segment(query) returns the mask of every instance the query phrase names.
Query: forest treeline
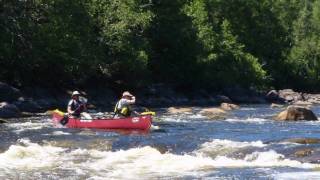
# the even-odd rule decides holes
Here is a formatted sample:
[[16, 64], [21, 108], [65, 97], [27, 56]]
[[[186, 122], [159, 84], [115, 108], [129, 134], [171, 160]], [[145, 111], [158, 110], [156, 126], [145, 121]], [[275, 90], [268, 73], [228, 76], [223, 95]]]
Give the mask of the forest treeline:
[[221, 88], [237, 86], [247, 88], [291, 88], [310, 91], [320, 90], [320, 0], [157, 0], [0, 0], [0, 80], [19, 86], [87, 86], [95, 84], [117, 86], [129, 88], [139, 88], [156, 83], [163, 83], [179, 88], [189, 87], [216, 90]]

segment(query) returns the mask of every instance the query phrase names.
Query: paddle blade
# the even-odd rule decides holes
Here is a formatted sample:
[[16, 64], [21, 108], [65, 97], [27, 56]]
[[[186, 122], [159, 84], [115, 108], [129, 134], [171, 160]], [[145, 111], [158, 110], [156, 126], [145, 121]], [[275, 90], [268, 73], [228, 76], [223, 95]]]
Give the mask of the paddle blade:
[[63, 116], [63, 118], [60, 122], [60, 124], [64, 125], [63, 126], [67, 124], [69, 120], [68, 116]]

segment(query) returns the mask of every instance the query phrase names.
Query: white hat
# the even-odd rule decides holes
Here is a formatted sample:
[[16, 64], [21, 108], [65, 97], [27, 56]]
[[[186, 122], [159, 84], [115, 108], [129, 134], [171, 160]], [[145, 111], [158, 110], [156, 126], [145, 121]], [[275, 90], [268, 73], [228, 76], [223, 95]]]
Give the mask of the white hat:
[[73, 91], [72, 96], [78, 95], [82, 95], [77, 91]]
[[122, 94], [122, 97], [127, 96], [131, 97], [132, 96], [134, 95], [130, 94], [130, 92], [126, 91]]

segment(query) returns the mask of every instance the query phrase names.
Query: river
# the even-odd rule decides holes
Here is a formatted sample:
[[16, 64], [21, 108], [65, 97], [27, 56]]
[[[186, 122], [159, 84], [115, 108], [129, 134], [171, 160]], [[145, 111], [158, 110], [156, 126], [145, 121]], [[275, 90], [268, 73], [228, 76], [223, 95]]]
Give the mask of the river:
[[[320, 122], [279, 122], [270, 119], [281, 109], [272, 109], [265, 105], [252, 105], [250, 106], [243, 106], [238, 110], [232, 111], [226, 120], [210, 120], [196, 113], [188, 113], [177, 115], [169, 115], [164, 113], [164, 109], [157, 109], [158, 113], [154, 123], [154, 128], [150, 132], [128, 131], [118, 131], [79, 129], [70, 129], [55, 126], [51, 123], [50, 118], [45, 116], [12, 120], [13, 122], [5, 124], [0, 124], [1, 141], [0, 148], [0, 179], [150, 179], [269, 179], [320, 179], [320, 156], [308, 158], [298, 157], [294, 154], [297, 150], [308, 148], [314, 151], [320, 148], [320, 144], [300, 144], [288, 141], [285, 139], [298, 138], [320, 138]], [[313, 110], [319, 118], [320, 112], [320, 107], [314, 107]], [[194, 107], [195, 111], [200, 108]]]

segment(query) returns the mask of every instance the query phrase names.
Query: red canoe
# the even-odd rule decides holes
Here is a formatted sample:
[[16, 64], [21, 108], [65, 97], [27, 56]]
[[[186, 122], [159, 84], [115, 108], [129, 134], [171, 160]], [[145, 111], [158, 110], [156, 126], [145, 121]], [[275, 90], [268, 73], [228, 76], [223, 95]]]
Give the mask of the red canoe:
[[[87, 119], [83, 119], [69, 118], [66, 127], [71, 128], [87, 128], [108, 129], [129, 129], [146, 130], [150, 129], [152, 121], [152, 116], [150, 115], [143, 115], [141, 116], [124, 118], [114, 119], [93, 119], [91, 120]], [[54, 112], [52, 114], [52, 119], [56, 124], [61, 122], [60, 121], [64, 118], [61, 114]]]

